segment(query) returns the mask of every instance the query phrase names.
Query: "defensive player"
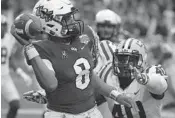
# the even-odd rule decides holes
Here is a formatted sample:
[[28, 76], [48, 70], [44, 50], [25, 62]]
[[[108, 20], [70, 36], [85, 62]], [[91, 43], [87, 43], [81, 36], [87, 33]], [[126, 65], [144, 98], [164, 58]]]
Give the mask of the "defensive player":
[[99, 71], [103, 65], [105, 65], [110, 62], [112, 62], [112, 59], [110, 58], [108, 58], [112, 56], [112, 47], [113, 43], [111, 42], [119, 42], [119, 39], [116, 37], [118, 36], [121, 29], [121, 20], [120, 16], [116, 14], [116, 13], [111, 10], [107, 9], [104, 9], [100, 11], [96, 14], [95, 23], [96, 21], [96, 30], [99, 37], [100, 42], [99, 51], [98, 63], [96, 68], [95, 71]]
[[[99, 76], [101, 77], [101, 75], [99, 74], [104, 66], [105, 65], [112, 62], [112, 58], [110, 58], [113, 54], [114, 43], [118, 43], [120, 40], [119, 41], [119, 36], [121, 33], [121, 20], [120, 16], [113, 11], [109, 9], [105, 9], [98, 11], [95, 18], [96, 26], [96, 30], [99, 37], [100, 42], [100, 46], [98, 47], [99, 51], [98, 59], [97, 64], [97, 65], [94, 70], [98, 75]], [[97, 93], [96, 94], [96, 102], [98, 106], [98, 108], [101, 112], [104, 118], [110, 118], [112, 117], [107, 105], [107, 103], [104, 97], [101, 95]]]
[[119, 43], [121, 41], [130, 37], [130, 35], [129, 33], [125, 33], [128, 31], [124, 31], [121, 24], [121, 18], [118, 14], [113, 11], [109, 9], [104, 9], [97, 12], [95, 19], [96, 26], [96, 30], [99, 37], [100, 42], [100, 46], [98, 46], [99, 52], [98, 59], [98, 63], [95, 69], [96, 72], [100, 72], [98, 71], [102, 69], [100, 68], [104, 66], [102, 65], [105, 65], [110, 62], [112, 62], [112, 58], [109, 57], [112, 57], [113, 49], [115, 47], [114, 45]]
[[156, 66], [151, 66], [147, 68], [147, 61], [146, 63], [147, 57], [147, 52], [144, 44], [140, 41], [136, 39], [130, 38], [125, 41], [122, 41], [117, 47], [115, 53], [114, 51], [113, 63], [107, 65], [104, 69], [107, 69], [104, 74], [103, 78], [105, 82], [116, 87], [121, 91], [128, 94], [128, 96], [132, 97], [135, 101], [139, 110], [139, 112], [135, 112], [131, 109], [110, 100], [108, 100], [109, 109], [110, 109], [114, 118], [161, 118], [161, 112], [160, 114], [161, 104], [161, 100], [163, 99], [165, 91], [167, 90], [167, 83], [166, 79], [167, 77], [164, 70], [160, 65]]
[[104, 83], [94, 74], [93, 70], [94, 66], [94, 62], [96, 59], [96, 37], [94, 31], [88, 26], [84, 25], [83, 21], [74, 19], [74, 15], [77, 10], [73, 6], [69, 0], [48, 0], [38, 4], [35, 8], [35, 15], [40, 18], [44, 32], [48, 33], [50, 35], [49, 40], [41, 41], [36, 42], [32, 44], [27, 41], [27, 39], [23, 39], [17, 34], [14, 25], [12, 28], [12, 33], [19, 42], [23, 42], [22, 45], [26, 45], [25, 47], [25, 51], [29, 64], [31, 64], [35, 72], [37, 79], [41, 86], [41, 87], [45, 89], [48, 102], [47, 104], [48, 110], [45, 114], [45, 118], [52, 118], [56, 117], [60, 118], [64, 117], [85, 118], [100, 118], [102, 117], [100, 113], [96, 108], [94, 94], [94, 90], [98, 91], [105, 96], [109, 97], [113, 99], [126, 106], [135, 108], [135, 103], [133, 103], [131, 99], [123, 94], [121, 94], [114, 88]]
[[7, 20], [5, 16], [3, 15], [1, 15], [1, 93], [5, 100], [8, 102], [9, 106], [9, 110], [7, 114], [7, 118], [15, 118], [17, 114], [18, 109], [20, 108], [20, 104], [19, 103], [20, 99], [19, 94], [11, 78], [10, 74], [10, 70], [9, 65], [20, 77], [24, 79], [25, 82], [29, 87], [32, 83], [32, 81], [30, 77], [20, 68], [16, 66], [13, 58], [13, 54], [15, 51], [15, 50], [14, 46], [16, 41], [15, 40], [11, 34], [7, 32]]

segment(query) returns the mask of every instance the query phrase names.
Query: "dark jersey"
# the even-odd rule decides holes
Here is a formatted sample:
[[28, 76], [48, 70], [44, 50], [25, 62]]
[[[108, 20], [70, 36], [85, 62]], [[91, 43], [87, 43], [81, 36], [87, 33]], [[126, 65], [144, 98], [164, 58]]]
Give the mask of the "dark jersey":
[[[60, 42], [47, 40], [45, 41], [41, 41], [34, 43], [35, 48], [36, 48], [39, 53], [41, 58], [44, 59], [48, 59], [52, 64], [53, 68], [55, 72], [55, 75], [58, 81], [58, 85], [56, 89], [52, 92], [46, 92], [47, 94], [48, 104], [48, 108], [57, 111], [71, 113], [75, 114], [79, 113], [84, 112], [95, 106], [94, 91], [91, 81], [91, 71], [94, 67], [94, 58], [92, 54], [93, 51], [94, 41], [95, 38], [92, 31], [89, 27], [85, 27], [85, 29], [84, 34], [83, 34], [74, 40], [70, 45], [62, 44]], [[60, 40], [62, 39], [57, 39]]]

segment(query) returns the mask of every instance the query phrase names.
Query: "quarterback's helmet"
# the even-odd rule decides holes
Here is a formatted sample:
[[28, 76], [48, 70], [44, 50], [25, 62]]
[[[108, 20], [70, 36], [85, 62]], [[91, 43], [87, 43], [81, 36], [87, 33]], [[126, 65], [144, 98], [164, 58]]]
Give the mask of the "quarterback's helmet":
[[100, 38], [100, 40], [106, 40], [106, 39], [110, 40], [110, 38], [114, 37], [112, 36], [119, 32], [121, 24], [121, 20], [120, 16], [113, 11], [108, 9], [106, 9], [99, 11], [96, 15], [96, 16], [95, 20], [97, 28], [97, 32]]
[[33, 14], [38, 17], [40, 18], [42, 25], [43, 31], [53, 36], [55, 36], [63, 38], [74, 36], [75, 36], [82, 33], [83, 29], [83, 21], [74, 19], [74, 14], [78, 12], [78, 11], [72, 4], [69, 0], [40, 0], [35, 6], [33, 10]]
[[137, 68], [138, 69], [142, 72], [146, 67], [147, 54], [147, 50], [144, 44], [139, 40], [132, 38], [130, 38], [126, 40], [121, 42], [117, 47], [116, 51], [114, 53], [113, 58], [113, 62], [114, 74], [118, 75], [120, 77], [131, 77], [131, 72], [130, 65]]

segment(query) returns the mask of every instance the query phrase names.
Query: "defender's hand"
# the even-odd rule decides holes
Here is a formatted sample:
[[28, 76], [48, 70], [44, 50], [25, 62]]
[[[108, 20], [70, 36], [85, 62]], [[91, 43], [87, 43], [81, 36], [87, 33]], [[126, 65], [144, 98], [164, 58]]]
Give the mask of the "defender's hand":
[[145, 73], [141, 73], [136, 67], [132, 67], [130, 64], [130, 69], [132, 70], [131, 74], [132, 72], [132, 77], [137, 80], [137, 82], [143, 85], [146, 85], [148, 82], [149, 78], [147, 74]]
[[23, 94], [23, 98], [29, 101], [41, 104], [46, 104], [47, 102], [46, 94], [44, 90], [41, 90], [37, 91], [29, 91]]

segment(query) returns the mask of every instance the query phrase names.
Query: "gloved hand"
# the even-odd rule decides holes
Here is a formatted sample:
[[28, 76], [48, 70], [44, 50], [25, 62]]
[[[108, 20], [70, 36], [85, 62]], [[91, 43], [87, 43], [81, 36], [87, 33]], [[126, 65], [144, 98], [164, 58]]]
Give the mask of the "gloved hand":
[[126, 95], [128, 94], [118, 92], [117, 90], [112, 90], [114, 91], [111, 91], [110, 97], [117, 102], [122, 105], [124, 105], [130, 108], [134, 108], [132, 109], [135, 110], [137, 113], [139, 110], [136, 104], [136, 102], [130, 97]]
[[149, 76], [145, 73], [141, 73], [136, 67], [132, 67], [130, 64], [131, 73], [132, 77], [137, 80], [138, 83], [144, 85], [146, 85], [147, 84], [149, 80]]
[[31, 91], [26, 92], [23, 94], [23, 98], [29, 101], [34, 102], [40, 104], [46, 104], [47, 102], [46, 94], [44, 90], [34, 91], [33, 90]]

